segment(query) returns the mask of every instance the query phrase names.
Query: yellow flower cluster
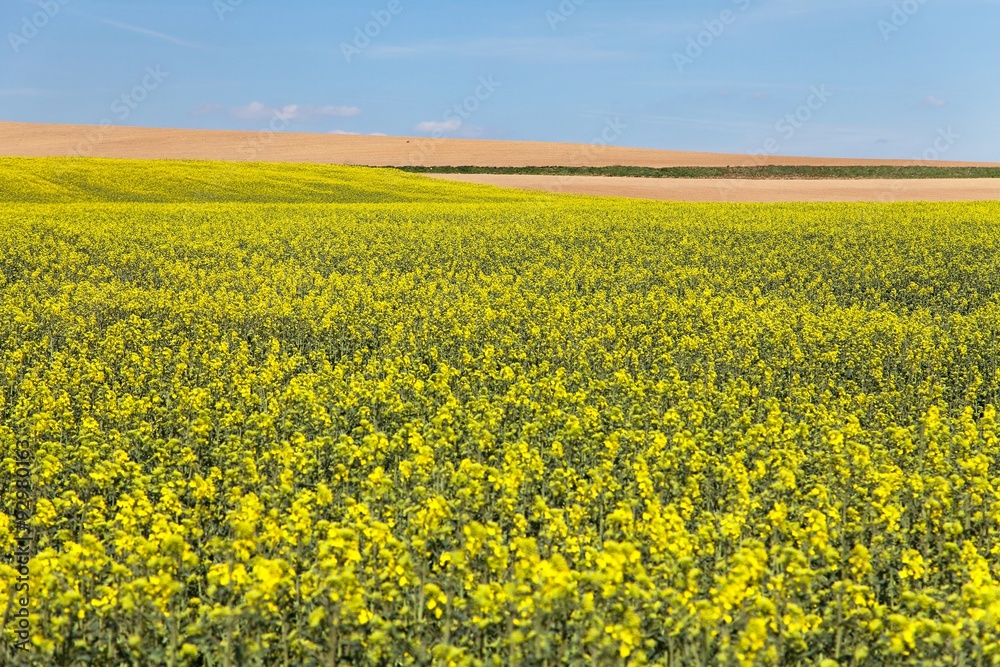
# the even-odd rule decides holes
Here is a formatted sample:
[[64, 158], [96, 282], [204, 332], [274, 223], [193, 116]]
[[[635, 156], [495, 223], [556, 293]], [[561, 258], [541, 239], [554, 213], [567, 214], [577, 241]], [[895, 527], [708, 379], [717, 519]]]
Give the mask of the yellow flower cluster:
[[[1000, 204], [691, 205], [531, 195], [434, 182], [393, 172], [325, 167], [0, 160], [0, 225], [0, 552], [14, 553], [18, 531], [11, 485], [21, 451], [29, 451], [33, 499], [29, 651], [15, 650], [16, 567], [0, 564], [3, 665], [716, 665], [983, 665], [1000, 663], [1000, 403]], [[242, 203], [179, 202], [194, 182], [238, 183], [248, 194]], [[60, 204], [76, 188], [95, 197], [120, 181], [123, 191], [155, 199]], [[331, 203], [288, 203], [280, 184], [326, 192]], [[45, 204], [52, 174], [62, 184]]]

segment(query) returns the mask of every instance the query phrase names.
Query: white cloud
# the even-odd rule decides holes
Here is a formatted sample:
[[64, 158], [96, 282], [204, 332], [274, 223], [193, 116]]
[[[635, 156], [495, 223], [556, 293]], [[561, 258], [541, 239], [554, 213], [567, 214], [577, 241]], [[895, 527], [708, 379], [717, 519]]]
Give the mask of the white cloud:
[[223, 105], [219, 104], [201, 104], [192, 110], [192, 115], [197, 116], [202, 116], [210, 114], [223, 109]]
[[300, 108], [301, 117], [322, 117], [326, 116], [335, 117], [353, 117], [361, 114], [360, 108], [353, 106], [335, 106], [331, 105], [315, 107], [308, 105]]
[[461, 127], [462, 121], [458, 118], [446, 121], [427, 121], [419, 123], [416, 127], [416, 131], [424, 133], [444, 133], [456, 131]]
[[924, 106], [933, 107], [942, 107], [946, 105], [946, 101], [940, 98], [933, 96], [928, 96], [922, 102]]
[[230, 109], [230, 115], [235, 118], [246, 120], [268, 119], [278, 115], [285, 115], [285, 112], [296, 109], [294, 105], [287, 107], [278, 108], [266, 105], [256, 101], [246, 106]]
[[231, 109], [229, 114], [234, 118], [244, 120], [265, 120], [277, 117], [290, 120], [311, 120], [327, 117], [353, 117], [361, 114], [361, 110], [354, 106], [335, 106], [331, 105], [321, 106], [291, 104], [279, 107], [268, 105], [255, 101], [248, 105]]

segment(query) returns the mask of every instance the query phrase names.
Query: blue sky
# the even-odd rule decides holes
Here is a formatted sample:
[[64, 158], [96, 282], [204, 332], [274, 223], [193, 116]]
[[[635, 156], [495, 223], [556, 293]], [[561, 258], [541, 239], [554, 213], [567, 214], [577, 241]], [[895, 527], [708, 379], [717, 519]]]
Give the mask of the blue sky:
[[0, 5], [1, 46], [0, 120], [257, 130], [270, 126], [292, 131], [590, 142], [602, 139], [618, 145], [668, 149], [793, 155], [1000, 160], [999, 0], [509, 0], [482, 4], [449, 0], [364, 0], [350, 3], [311, 0], [4, 0]]

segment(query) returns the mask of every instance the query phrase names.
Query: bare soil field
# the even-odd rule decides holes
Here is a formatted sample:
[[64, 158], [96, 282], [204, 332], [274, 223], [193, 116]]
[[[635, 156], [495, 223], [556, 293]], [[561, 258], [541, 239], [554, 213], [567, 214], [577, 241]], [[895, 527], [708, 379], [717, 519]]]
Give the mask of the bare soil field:
[[[997, 163], [792, 157], [671, 151], [561, 143], [293, 133], [163, 129], [134, 127], [39, 124], [0, 121], [0, 156], [57, 157], [70, 156], [145, 159], [188, 159], [335, 164], [393, 167], [438, 166], [526, 167], [531, 166], [596, 167], [620, 166], [637, 167], [874, 166], [997, 167]], [[775, 180], [671, 179], [477, 174], [473, 175], [443, 174], [437, 177], [475, 183], [558, 192], [667, 200], [771, 202], [790, 201], [883, 201], [928, 200], [947, 201], [1000, 199], [1000, 179], [858, 180]]]
[[971, 201], [1000, 199], [1000, 179], [987, 179], [805, 180], [691, 179], [662, 179], [615, 177], [509, 175], [476, 174], [431, 174], [436, 178], [530, 190], [662, 200], [702, 202], [802, 202], [861, 201]]
[[643, 167], [788, 165], [843, 166], [862, 165], [999, 166], [991, 163], [935, 162], [770, 156], [759, 158], [744, 154], [724, 154], [672, 151], [557, 143], [400, 137], [165, 129], [139, 127], [66, 125], [0, 122], [0, 156], [75, 156], [145, 159], [202, 159], [236, 161], [292, 162], [382, 166], [483, 166], [506, 167], [541, 166], [639, 166]]

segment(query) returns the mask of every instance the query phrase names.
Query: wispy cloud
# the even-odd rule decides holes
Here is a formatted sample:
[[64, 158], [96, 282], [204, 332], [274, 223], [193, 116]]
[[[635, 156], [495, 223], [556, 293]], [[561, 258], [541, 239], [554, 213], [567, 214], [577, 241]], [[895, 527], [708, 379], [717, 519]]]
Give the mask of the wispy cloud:
[[934, 96], [928, 96], [922, 100], [922, 105], [926, 107], [942, 107], [947, 105], [946, 101], [938, 97]]
[[101, 19], [101, 23], [119, 29], [151, 37], [177, 45], [189, 48], [200, 49], [204, 48], [202, 45], [184, 40], [178, 38], [170, 35], [117, 21], [110, 19]]
[[221, 104], [201, 104], [192, 110], [191, 114], [194, 116], [204, 116], [220, 111], [225, 107]]
[[338, 106], [330, 105], [322, 106], [293, 104], [281, 106], [270, 106], [256, 101], [246, 106], [231, 109], [229, 113], [231, 117], [242, 120], [262, 120], [277, 117], [292, 120], [313, 120], [326, 117], [353, 117], [361, 114], [361, 109], [355, 106]]
[[459, 129], [462, 125], [462, 121], [456, 118], [446, 121], [424, 121], [415, 126], [415, 131], [423, 133], [444, 133], [453, 132]]

